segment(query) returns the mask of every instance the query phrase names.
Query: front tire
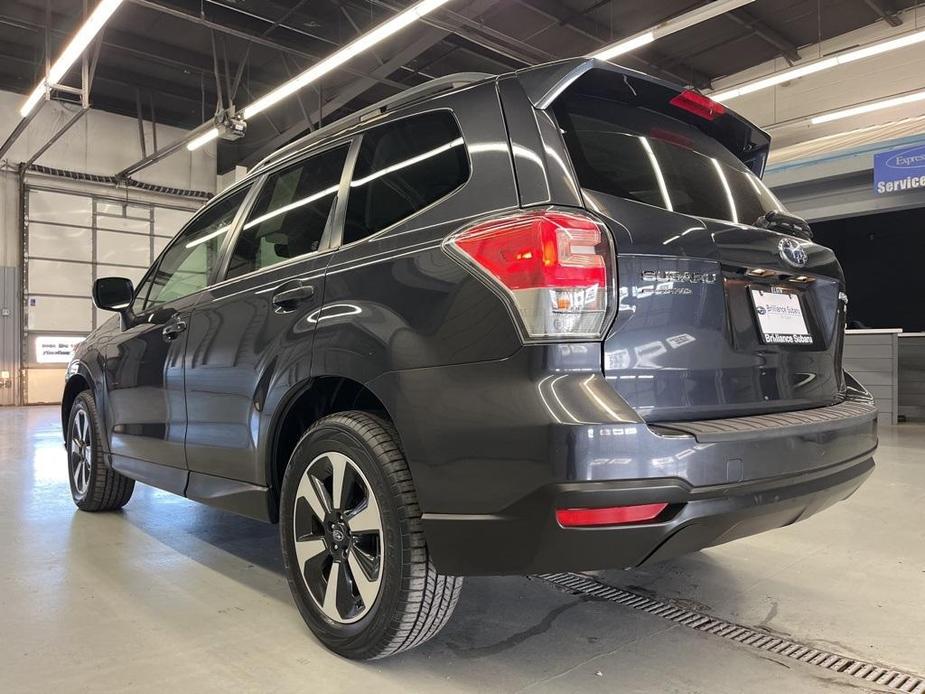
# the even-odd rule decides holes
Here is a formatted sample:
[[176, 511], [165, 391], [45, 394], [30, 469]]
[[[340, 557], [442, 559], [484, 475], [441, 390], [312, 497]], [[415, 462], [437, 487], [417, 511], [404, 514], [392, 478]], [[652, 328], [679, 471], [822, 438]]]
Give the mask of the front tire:
[[448, 621], [459, 597], [463, 579], [439, 574], [431, 562], [423, 534], [420, 511], [411, 476], [393, 425], [366, 412], [351, 411], [322, 418], [309, 429], [295, 448], [284, 475], [281, 494], [280, 529], [284, 561], [291, 592], [304, 621], [325, 646], [348, 659], [367, 660], [385, 657], [417, 646], [436, 635]]
[[92, 394], [87, 390], [78, 394], [72, 406], [68, 421], [68, 428], [66, 442], [69, 478], [72, 498], [79, 509], [91, 512], [119, 510], [131, 499], [135, 482], [107, 466], [104, 461], [100, 419]]

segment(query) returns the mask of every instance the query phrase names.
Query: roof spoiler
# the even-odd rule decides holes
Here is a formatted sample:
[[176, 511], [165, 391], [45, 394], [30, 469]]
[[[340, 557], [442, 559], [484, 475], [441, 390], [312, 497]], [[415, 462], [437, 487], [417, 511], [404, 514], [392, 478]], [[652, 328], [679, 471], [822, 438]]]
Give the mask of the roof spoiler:
[[[626, 80], [644, 82], [678, 94], [686, 91], [685, 87], [660, 79], [639, 71], [592, 58], [572, 58], [520, 70], [515, 73], [529, 100], [538, 109], [545, 110], [553, 104], [560, 94], [591, 71], [612, 73]], [[743, 117], [726, 108], [723, 121], [734, 127], [717, 128], [709, 121], [699, 121], [674, 114], [679, 118], [693, 125], [721, 143], [755, 173], [759, 177], [763, 175], [770, 143], [770, 135]]]

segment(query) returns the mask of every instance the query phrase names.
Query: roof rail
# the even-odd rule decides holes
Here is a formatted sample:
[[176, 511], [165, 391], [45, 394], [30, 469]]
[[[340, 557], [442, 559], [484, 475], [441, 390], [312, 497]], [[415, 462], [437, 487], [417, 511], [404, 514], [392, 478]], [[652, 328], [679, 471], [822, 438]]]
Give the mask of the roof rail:
[[404, 106], [421, 99], [495, 77], [493, 74], [477, 72], [463, 72], [436, 78], [393, 95], [309, 133], [280, 148], [260, 161], [251, 170], [251, 174], [285, 159], [323, 137], [337, 133], [359, 124], [385, 112]]

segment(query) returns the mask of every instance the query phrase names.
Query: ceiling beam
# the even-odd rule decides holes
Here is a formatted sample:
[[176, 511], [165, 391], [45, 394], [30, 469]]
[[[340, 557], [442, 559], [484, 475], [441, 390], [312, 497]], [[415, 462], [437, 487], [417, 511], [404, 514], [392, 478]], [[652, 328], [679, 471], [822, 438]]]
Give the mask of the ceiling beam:
[[781, 53], [791, 64], [800, 60], [798, 46], [764, 21], [751, 14], [747, 9], [737, 9], [721, 15], [745, 28], [768, 44], [778, 49]]
[[[287, 45], [267, 38], [260, 35], [237, 29], [226, 24], [221, 24], [176, 8], [167, 6], [151, 0], [129, 0], [132, 4], [151, 10], [157, 11], [198, 25], [211, 30], [233, 36], [251, 43], [299, 57], [312, 63], [320, 61], [320, 57]], [[363, 76], [363, 72], [347, 66], [340, 66], [338, 70], [357, 76]], [[398, 88], [402, 87], [400, 83], [387, 79], [378, 79], [379, 82]]]
[[[406, 43], [401, 50], [377, 66], [365, 77], [359, 77], [340, 87], [328, 101], [316, 105], [309, 113], [246, 155], [241, 163], [247, 166], [251, 166], [280, 147], [294, 139], [320, 122], [322, 113], [332, 115], [375, 85], [377, 77], [388, 76], [446, 38], [449, 32], [430, 26], [422, 26], [415, 38]], [[478, 0], [460, 9], [467, 14], [476, 18], [494, 5], [494, 0]]]
[[[542, 2], [542, 6], [534, 0], [530, 3], [526, 0], [513, 0], [520, 6], [530, 10], [551, 22], [543, 31], [558, 26], [591, 41], [590, 49], [595, 49], [613, 43], [609, 30], [591, 18], [572, 12], [559, 3]], [[645, 60], [635, 54], [626, 54], [620, 57], [621, 63], [639, 67], [648, 71], [656, 73], [675, 82], [688, 83], [701, 89], [709, 89], [712, 78], [681, 59], [674, 60], [676, 68], [668, 69], [662, 65], [668, 62], [669, 58], [650, 46], [646, 46], [647, 55], [654, 57], [654, 61]], [[592, 51], [581, 49], [574, 52], [581, 55]]]
[[[198, 73], [211, 75], [212, 67], [211, 56], [157, 41], [144, 36], [116, 29], [108, 26], [102, 41], [103, 48], [124, 53], [128, 53], [176, 70], [188, 80], [191, 72], [196, 72], [195, 83], [198, 89], [199, 80]], [[0, 24], [32, 32], [38, 35], [44, 34], [44, 13], [17, 4], [17, 14], [0, 13]], [[252, 66], [248, 73], [248, 78], [253, 86], [270, 88], [279, 82], [281, 76], [267, 72], [258, 66]], [[61, 26], [67, 22], [63, 14], [52, 15], [52, 25]], [[61, 37], [69, 35], [65, 30], [52, 28], [51, 34]], [[234, 62], [230, 66], [234, 71], [238, 66]], [[34, 62], [41, 60], [41, 56], [35, 56]]]
[[886, 21], [890, 26], [895, 27], [902, 25], [903, 21], [898, 12], [889, 0], [864, 0], [864, 3], [875, 12], [878, 16]]

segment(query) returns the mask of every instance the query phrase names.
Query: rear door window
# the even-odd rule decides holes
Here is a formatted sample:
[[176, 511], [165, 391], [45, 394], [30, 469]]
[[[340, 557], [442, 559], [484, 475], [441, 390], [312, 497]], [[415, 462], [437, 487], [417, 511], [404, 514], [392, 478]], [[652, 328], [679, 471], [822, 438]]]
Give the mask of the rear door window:
[[691, 129], [679, 122], [674, 128], [666, 116], [651, 114], [651, 127], [643, 131], [632, 124], [626, 116], [626, 107], [601, 98], [575, 95], [556, 104], [556, 114], [581, 185], [589, 189], [641, 202], [690, 215], [753, 224], [768, 211], [783, 208], [763, 182], [727, 151], [712, 143], [702, 143], [703, 135], [684, 136], [684, 131]]
[[335, 202], [348, 149], [346, 145], [325, 151], [270, 174], [261, 189], [236, 241], [225, 278], [233, 278], [320, 250], [329, 221], [334, 212]]
[[439, 200], [460, 187], [469, 178], [470, 166], [462, 135], [454, 118], [448, 111], [438, 111], [405, 119], [373, 129], [364, 135], [350, 185], [343, 239], [344, 244], [359, 240], [384, 229], [412, 215]]

